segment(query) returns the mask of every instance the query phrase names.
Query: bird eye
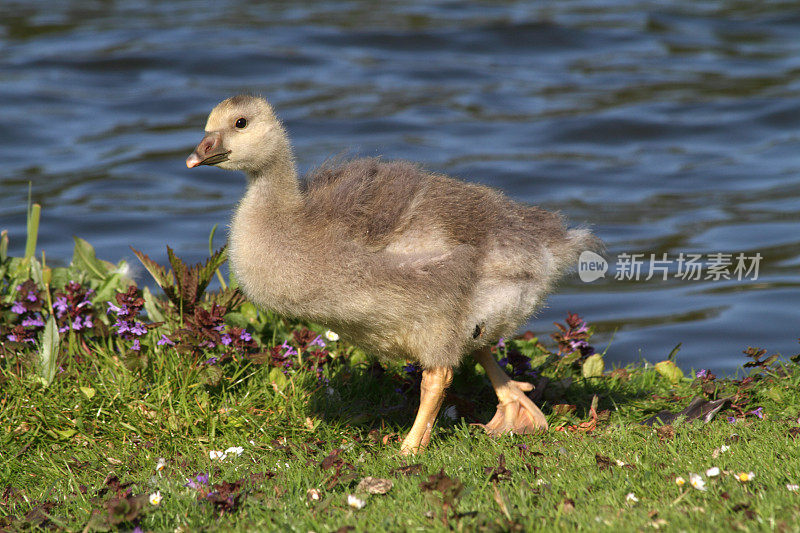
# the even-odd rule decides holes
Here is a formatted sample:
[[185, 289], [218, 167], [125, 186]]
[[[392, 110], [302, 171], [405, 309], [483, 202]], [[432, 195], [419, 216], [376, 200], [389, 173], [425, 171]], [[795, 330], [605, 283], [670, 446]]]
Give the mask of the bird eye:
[[235, 127], [241, 129], [246, 127], [247, 125], [247, 120], [243, 117], [238, 119], [235, 123]]

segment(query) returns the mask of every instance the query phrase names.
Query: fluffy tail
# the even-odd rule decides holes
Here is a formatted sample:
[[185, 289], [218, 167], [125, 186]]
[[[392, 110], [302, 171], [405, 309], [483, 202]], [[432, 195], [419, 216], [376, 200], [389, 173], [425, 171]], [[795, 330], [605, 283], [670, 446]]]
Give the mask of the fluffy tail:
[[597, 237], [587, 228], [582, 227], [566, 231], [566, 239], [560, 242], [555, 251], [559, 261], [559, 271], [565, 271], [577, 266], [577, 264], [580, 254], [585, 251], [591, 251], [605, 257], [606, 247], [602, 240]]

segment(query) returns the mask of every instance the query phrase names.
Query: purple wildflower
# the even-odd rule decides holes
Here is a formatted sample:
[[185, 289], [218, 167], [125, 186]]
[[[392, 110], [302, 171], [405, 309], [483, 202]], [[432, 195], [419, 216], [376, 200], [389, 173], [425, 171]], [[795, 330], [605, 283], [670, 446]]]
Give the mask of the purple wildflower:
[[37, 301], [37, 297], [32, 291], [27, 294], [26, 299], [31, 302], [35, 302]]
[[142, 528], [141, 527], [137, 525], [132, 532], [133, 533], [144, 533]]
[[322, 337], [323, 336], [319, 335], [308, 345], [311, 346], [316, 345], [324, 348], [326, 345], [324, 341], [322, 341]]
[[85, 328], [89, 328], [93, 327], [93, 323], [90, 317], [86, 316], [82, 317], [79, 314], [73, 321], [72, 326], [72, 330], [79, 331]]
[[140, 351], [141, 348], [139, 339], [135, 339], [132, 344], [131, 349], [132, 350], [136, 351]]
[[703, 379], [707, 377], [708, 373], [708, 369], [702, 369], [696, 372], [696, 378], [701, 379]]
[[110, 314], [112, 312], [116, 313], [118, 315], [123, 315], [127, 314], [122, 309], [127, 307], [124, 305], [121, 307], [116, 306], [115, 304], [110, 301], [105, 302], [108, 306], [107, 314]]
[[22, 327], [42, 327], [46, 325], [38, 313], [32, 317], [27, 318], [22, 321]]
[[6, 337], [9, 341], [16, 342], [29, 342], [35, 344], [35, 340], [32, 338], [35, 333], [34, 331], [29, 329], [25, 329], [22, 325], [17, 325], [9, 332]]
[[214, 365], [218, 363], [219, 359], [216, 357], [212, 357], [205, 361], [206, 366], [207, 365]]
[[53, 306], [57, 313], [57, 315], [60, 319], [68, 310], [69, 306], [66, 296], [60, 296], [56, 298]]
[[145, 325], [144, 324], [140, 322], [136, 322], [132, 328], [130, 328], [130, 332], [135, 335], [139, 336], [143, 335], [147, 333], [147, 329]]
[[161, 338], [158, 342], [157, 340], [157, 345], [166, 345], [173, 346], [176, 344], [171, 340], [166, 336], [167, 335], [162, 334]]
[[22, 314], [26, 312], [26, 309], [22, 303], [23, 302], [18, 302], [16, 300], [11, 308], [11, 311], [16, 314]]
[[242, 331], [241, 335], [240, 333], [240, 338], [242, 341], [249, 342], [252, 340], [252, 336], [246, 331]]
[[130, 326], [128, 322], [123, 320], [119, 320], [111, 327], [115, 327], [118, 328], [118, 334], [121, 334], [130, 330]]
[[221, 343], [226, 346], [230, 345], [233, 341], [233, 340], [229, 334], [226, 333], [221, 335]]
[[727, 419], [729, 423], [734, 424], [737, 422], [737, 418], [734, 416], [728, 416]]
[[209, 484], [209, 474], [201, 473], [196, 475], [195, 479], [191, 479], [183, 486], [191, 488], [195, 490], [202, 490], [203, 486]]
[[752, 414], [756, 416], [760, 419], [763, 419], [763, 407], [760, 407], [756, 409], [748, 412], [748, 414]]
[[281, 348], [285, 349], [287, 351], [283, 354], [286, 356], [294, 356], [298, 354], [297, 350], [293, 347], [289, 345], [288, 345], [286, 341], [284, 341], [284, 342], [281, 346]]
[[496, 346], [499, 348], [504, 348], [506, 347], [505, 340], [502, 336], [498, 341]]
[[588, 333], [588, 326], [585, 321], [582, 321], [579, 328], [573, 330], [573, 333], [576, 334]]

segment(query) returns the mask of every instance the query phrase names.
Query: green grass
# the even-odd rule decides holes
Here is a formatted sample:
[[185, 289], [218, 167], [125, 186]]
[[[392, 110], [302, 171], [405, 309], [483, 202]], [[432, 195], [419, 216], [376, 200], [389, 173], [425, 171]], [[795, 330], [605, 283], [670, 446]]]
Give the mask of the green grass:
[[[580, 354], [558, 355], [535, 339], [510, 342], [549, 378], [541, 403], [552, 427], [545, 434], [491, 438], [470, 422], [487, 421], [494, 411], [494, 396], [486, 377], [471, 363], [460, 368], [444, 408], [455, 406], [456, 419], [440, 417], [428, 451], [412, 458], [399, 456], [399, 439], [411, 425], [418, 401], [418, 380], [398, 363], [380, 366], [343, 342], [327, 343], [328, 356], [319, 373], [298, 365], [284, 373], [263, 353], [286, 340], [303, 327], [245, 305], [230, 306], [225, 317], [230, 326], [247, 327], [257, 345], [215, 365], [204, 365], [188, 339], [167, 347], [155, 343], [162, 333], [172, 335], [192, 321], [166, 300], [147, 300], [151, 310], [165, 320], [141, 338], [146, 361], [131, 357], [130, 341], [115, 337], [101, 301], [92, 301], [96, 326], [89, 331], [60, 335], [59, 369], [51, 383], [46, 382], [35, 345], [12, 345], [6, 338], [21, 316], [9, 310], [18, 297], [16, 285], [30, 275], [41, 276], [41, 298], [55, 300], [59, 279], [75, 279], [101, 293], [106, 285], [125, 290], [124, 275], [111, 283], [115, 265], [91, 263], [93, 256], [80, 241], [81, 258], [69, 272], [36, 273], [35, 269], [3, 256], [0, 368], [0, 529], [112, 530], [177, 531], [335, 531], [348, 526], [357, 531], [463, 530], [468, 531], [557, 531], [561, 530], [624, 531], [663, 529], [670, 531], [796, 530], [800, 512], [800, 494], [786, 487], [800, 482], [798, 419], [800, 412], [800, 374], [796, 363], [762, 362], [744, 379], [693, 379], [642, 365], [586, 378]], [[696, 396], [733, 399], [733, 404], [708, 423], [680, 418], [664, 430], [639, 424], [661, 409], [680, 411]], [[369, 476], [394, 482], [387, 494], [366, 495], [356, 491], [360, 480]], [[217, 495], [184, 486], [200, 473], [209, 475]], [[676, 476], [688, 480], [691, 473], [703, 474], [707, 491], [676, 485]], [[209, 452], [240, 446], [245, 450], [222, 461], [210, 459]], [[180, 304], [210, 309], [211, 301], [182, 299]], [[360, 510], [347, 505], [350, 493], [367, 502]], [[755, 479], [739, 482], [735, 474], [753, 471]], [[716, 465], [723, 473], [709, 479], [705, 471]], [[157, 491], [164, 497], [158, 506], [147, 501]], [[592, 401], [600, 417], [593, 428]], [[396, 469], [417, 464], [408, 475]], [[763, 420], [750, 412], [762, 406]], [[309, 498], [309, 490], [318, 490], [319, 500]], [[85, 262], [93, 264], [94, 274], [86, 273]], [[625, 499], [632, 492], [639, 502]]]

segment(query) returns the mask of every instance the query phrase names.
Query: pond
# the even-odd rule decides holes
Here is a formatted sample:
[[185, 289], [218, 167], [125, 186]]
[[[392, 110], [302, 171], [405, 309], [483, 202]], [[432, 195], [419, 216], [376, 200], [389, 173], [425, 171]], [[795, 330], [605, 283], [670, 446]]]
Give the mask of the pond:
[[[9, 229], [14, 254], [23, 251], [28, 183], [34, 200], [44, 205], [40, 242], [51, 262], [68, 261], [74, 234], [92, 242], [102, 258], [135, 262], [130, 245], [163, 262], [166, 243], [192, 262], [204, 258], [211, 226], [225, 226], [244, 187], [244, 177], [212, 168], [187, 170], [183, 161], [199, 138], [209, 109], [222, 98], [241, 92], [263, 93], [274, 105], [290, 133], [301, 170], [308, 170], [330, 158], [360, 155], [419, 161], [431, 170], [501, 188], [514, 198], [563, 212], [573, 224], [590, 224], [608, 245], [608, 273], [589, 283], [573, 272], [528, 327], [542, 335], [572, 310], [597, 327], [596, 344], [612, 363], [662, 360], [680, 342], [679, 365], [730, 374], [745, 361], [740, 351], [753, 344], [788, 356], [798, 352], [800, 281], [800, 15], [793, 3], [721, 2], [573, 1], [468, 3], [444, 1], [261, 2], [8, 0], [0, 8], [0, 228]], [[685, 260], [695, 254], [701, 279], [688, 279]], [[737, 257], [748, 263], [737, 272]]]

